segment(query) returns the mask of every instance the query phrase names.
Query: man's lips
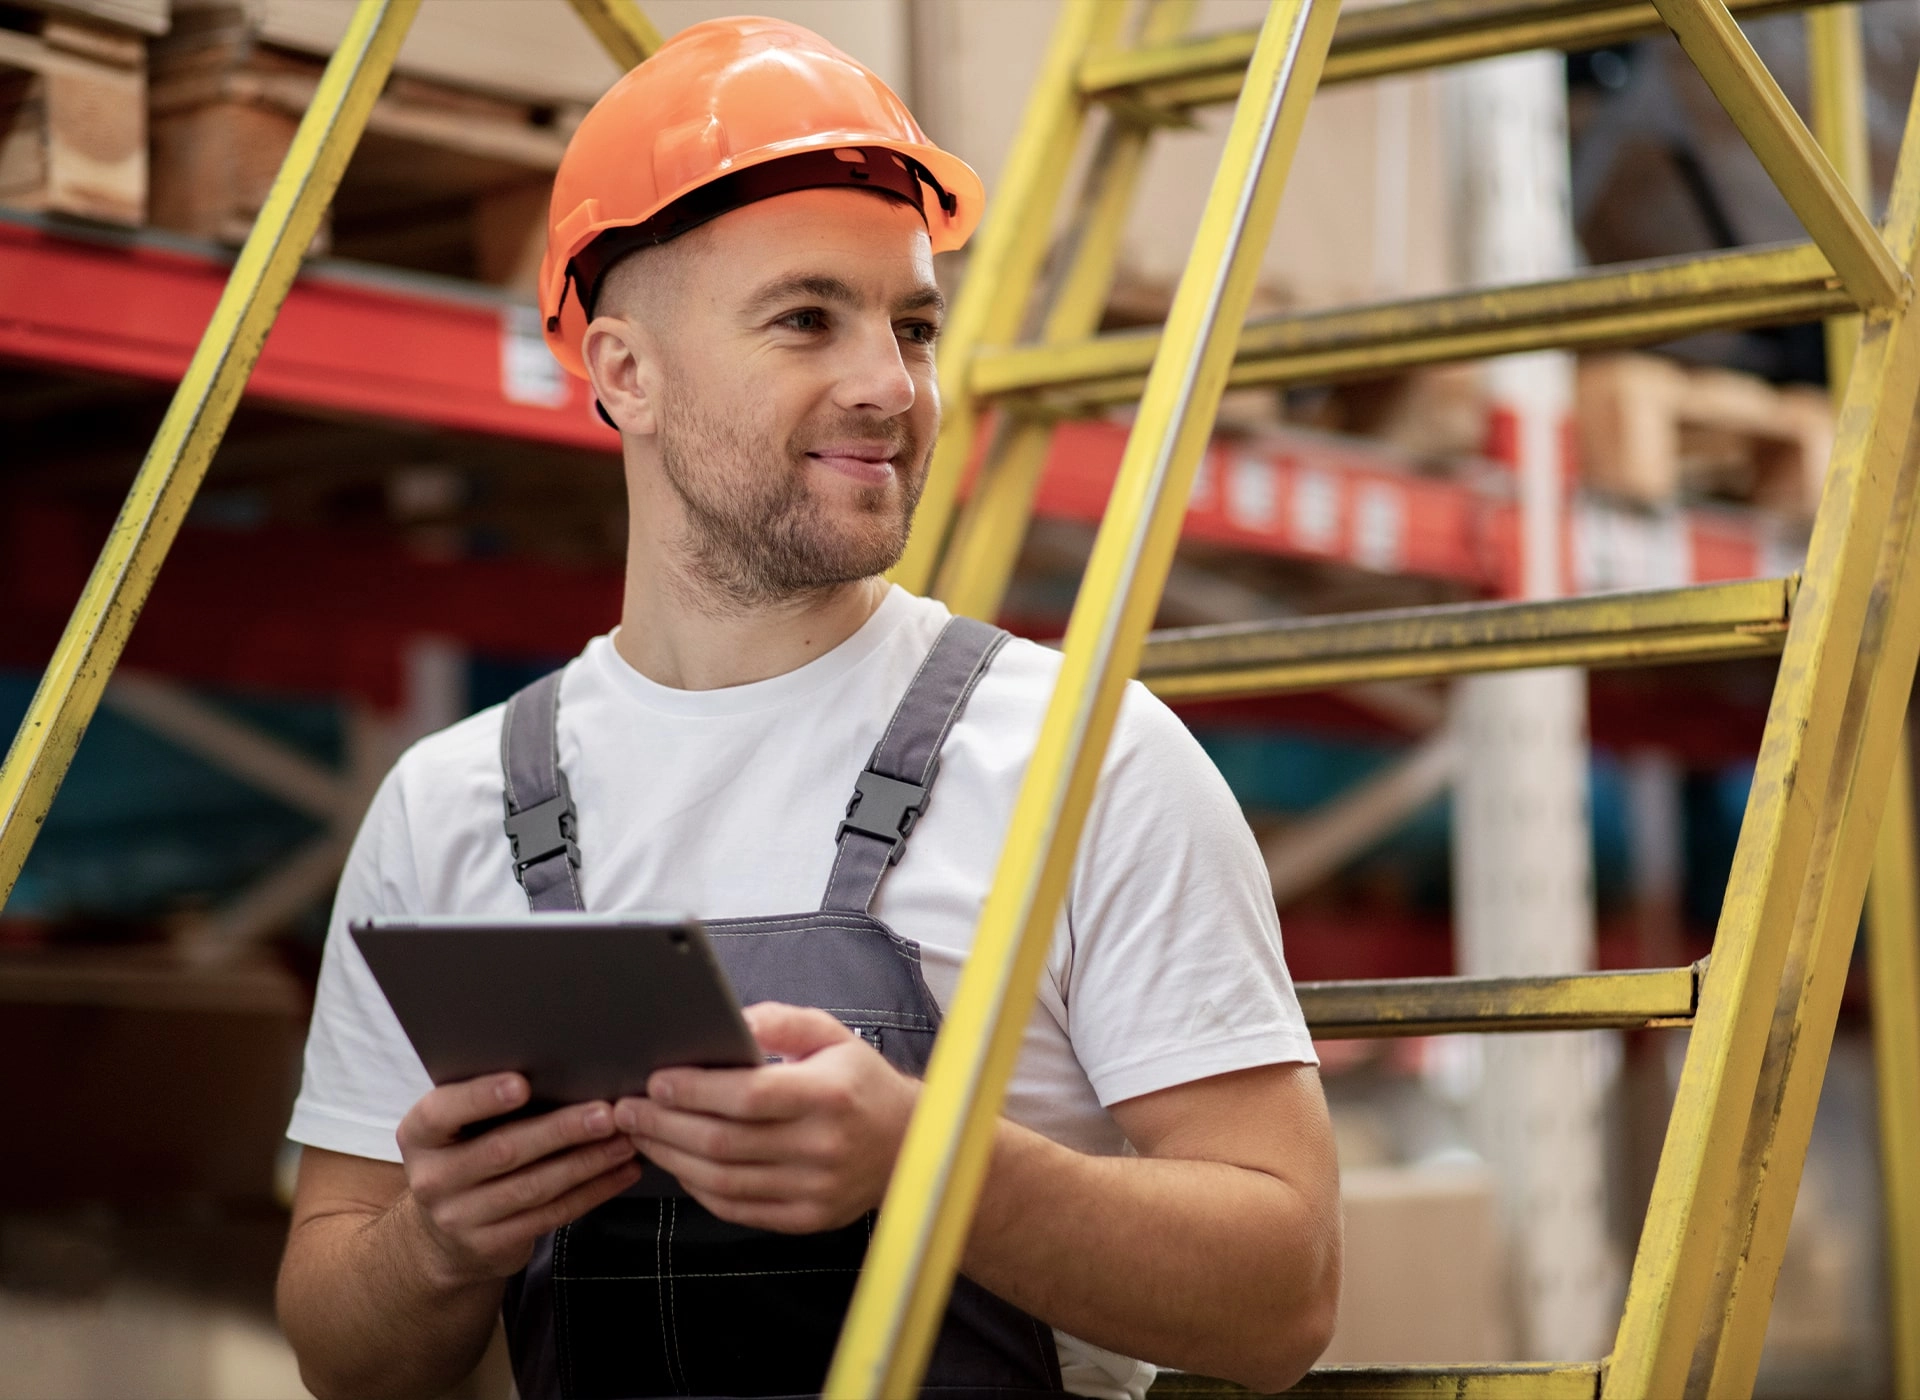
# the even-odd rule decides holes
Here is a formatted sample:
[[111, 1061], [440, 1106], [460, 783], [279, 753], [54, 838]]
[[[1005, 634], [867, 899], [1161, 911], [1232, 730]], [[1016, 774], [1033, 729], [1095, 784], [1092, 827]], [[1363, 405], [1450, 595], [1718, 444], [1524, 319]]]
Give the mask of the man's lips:
[[897, 450], [885, 445], [847, 444], [832, 444], [805, 453], [809, 459], [863, 484], [885, 484], [895, 473], [893, 460]]

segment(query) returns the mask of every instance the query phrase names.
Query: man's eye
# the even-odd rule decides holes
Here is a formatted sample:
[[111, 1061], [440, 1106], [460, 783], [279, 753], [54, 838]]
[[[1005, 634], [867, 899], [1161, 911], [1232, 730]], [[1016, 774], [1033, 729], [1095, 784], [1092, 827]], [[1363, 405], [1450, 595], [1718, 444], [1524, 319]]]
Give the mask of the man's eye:
[[826, 324], [824, 313], [817, 309], [805, 309], [790, 313], [781, 319], [781, 324], [797, 330], [810, 331], [824, 329]]
[[911, 322], [901, 327], [901, 335], [908, 340], [924, 344], [932, 344], [938, 337], [941, 328], [933, 322]]

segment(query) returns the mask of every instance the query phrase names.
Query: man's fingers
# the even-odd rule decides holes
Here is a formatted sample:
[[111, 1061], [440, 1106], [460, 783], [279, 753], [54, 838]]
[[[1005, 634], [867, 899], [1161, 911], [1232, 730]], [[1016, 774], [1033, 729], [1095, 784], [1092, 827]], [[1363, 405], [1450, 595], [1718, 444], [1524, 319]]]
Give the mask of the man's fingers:
[[421, 1098], [403, 1119], [396, 1134], [402, 1147], [432, 1148], [452, 1145], [467, 1126], [514, 1110], [526, 1103], [529, 1090], [526, 1080], [520, 1074], [509, 1073], [486, 1076], [438, 1087]]
[[663, 1143], [712, 1161], [727, 1163], [764, 1163], [820, 1159], [830, 1155], [835, 1144], [829, 1139], [829, 1130], [817, 1123], [801, 1119], [754, 1121], [672, 1109], [648, 1099], [623, 1100], [616, 1108], [616, 1120], [644, 1152], [650, 1144]]
[[793, 1120], [821, 1108], [821, 1078], [811, 1066], [800, 1063], [767, 1065], [751, 1069], [680, 1069], [659, 1071], [649, 1078], [647, 1100], [622, 1100], [623, 1104], [651, 1102], [660, 1107], [747, 1122], [771, 1123]]
[[669, 1143], [649, 1141], [644, 1150], [646, 1158], [675, 1176], [683, 1187], [711, 1208], [714, 1200], [742, 1202], [776, 1202], [809, 1196], [822, 1184], [817, 1174], [801, 1164], [721, 1163], [683, 1150]]
[[854, 1038], [854, 1033], [835, 1017], [822, 1010], [773, 1002], [763, 1002], [744, 1008], [744, 1019], [763, 1051], [791, 1060], [801, 1059], [822, 1049]]
[[632, 1143], [622, 1136], [578, 1147], [475, 1186], [446, 1200], [438, 1219], [443, 1228], [478, 1229], [546, 1208], [588, 1183], [631, 1162], [636, 1155]]
[[572, 1105], [540, 1116], [501, 1125], [469, 1141], [444, 1150], [443, 1156], [449, 1176], [448, 1185], [468, 1186], [505, 1176], [531, 1164], [573, 1148], [610, 1138], [615, 1132], [611, 1106], [603, 1102]]
[[505, 1251], [509, 1247], [524, 1247], [524, 1242], [577, 1220], [593, 1209], [625, 1191], [639, 1180], [643, 1166], [638, 1160], [629, 1160], [597, 1175], [540, 1206], [489, 1227], [481, 1234], [490, 1244]]

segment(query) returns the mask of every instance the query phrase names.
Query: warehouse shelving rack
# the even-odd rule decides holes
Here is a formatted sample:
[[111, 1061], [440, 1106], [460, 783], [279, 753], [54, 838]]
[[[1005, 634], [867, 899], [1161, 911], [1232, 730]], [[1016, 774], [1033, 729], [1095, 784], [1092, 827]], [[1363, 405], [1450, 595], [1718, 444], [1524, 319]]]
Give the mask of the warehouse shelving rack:
[[[902, 1396], [916, 1389], [972, 1213], [1017, 1041], [1123, 687], [1144, 661], [1151, 684], [1189, 697], [1513, 665], [1620, 663], [1779, 649], [1779, 677], [1712, 958], [1693, 968], [1522, 979], [1441, 979], [1321, 988], [1309, 1000], [1318, 1027], [1345, 1035], [1682, 1024], [1693, 1032], [1616, 1343], [1606, 1361], [1461, 1368], [1322, 1368], [1303, 1382], [1304, 1393], [1484, 1396], [1742, 1394], [1751, 1388], [1777, 1270], [1920, 646], [1920, 553], [1910, 540], [1920, 486], [1920, 317], [1910, 303], [1920, 220], [1920, 102], [1910, 115], [1885, 228], [1876, 228], [1717, 0], [1407, 0], [1337, 21], [1334, 0], [1277, 0], [1257, 35], [1183, 40], [1187, 0], [1151, 0], [1137, 38], [1120, 35], [1126, 7], [1104, 0], [1068, 0], [940, 356], [951, 412], [899, 579], [969, 612], [992, 612], [1005, 584], [1058, 416], [1134, 398], [1139, 410], [1065, 639], [1062, 673], [1013, 817], [998, 874], [900, 1159], [826, 1389], [834, 1396]], [[1832, 465], [1803, 571], [1796, 579], [1536, 605], [1481, 605], [1160, 637], [1147, 634], [1220, 395], [1230, 383], [1276, 384], [1527, 349], [1612, 344], [1846, 313], [1860, 316]], [[1310, 98], [1318, 85], [1547, 45], [1605, 43], [1665, 25], [1676, 34], [1811, 234], [1811, 243], [1593, 272], [1552, 284], [1247, 323], [1254, 272]], [[361, 0], [0, 774], [0, 890], [9, 890], [240, 394], [419, 0]], [[1155, 126], [1200, 103], [1236, 100], [1225, 153], [1164, 332], [1095, 336], [1138, 163]], [[1041, 235], [1092, 110], [1111, 110], [1038, 345], [1018, 344], [1048, 246]], [[1831, 12], [1816, 74], [1826, 145], [1846, 164], [1847, 21]], [[570, 0], [621, 64], [639, 62], [659, 41], [630, 0]], [[1882, 1053], [1914, 1059], [1912, 959], [1884, 961]], [[1911, 880], [1881, 879], [1874, 924], [1913, 939]], [[1899, 1267], [1914, 1264], [1910, 1182], [1894, 1215]], [[989, 421], [996, 439], [963, 510], [961, 480]], [[1900, 793], [1886, 848], [1911, 855]], [[1916, 1363], [1909, 1319], [1902, 1384]], [[1169, 1391], [1218, 1389], [1175, 1377]]]

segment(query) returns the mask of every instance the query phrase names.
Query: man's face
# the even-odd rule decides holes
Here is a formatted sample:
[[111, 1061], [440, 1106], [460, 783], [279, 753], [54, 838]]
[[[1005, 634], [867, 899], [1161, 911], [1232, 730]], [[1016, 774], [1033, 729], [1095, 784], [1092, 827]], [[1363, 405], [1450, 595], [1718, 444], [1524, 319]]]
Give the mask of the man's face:
[[684, 508], [679, 554], [702, 583], [737, 605], [764, 605], [881, 573], [900, 557], [940, 417], [932, 351], [942, 312], [925, 225], [913, 209], [857, 190], [801, 191], [748, 205], [712, 222], [679, 263], [669, 322], [651, 327], [659, 351], [656, 441], [661, 472]]

